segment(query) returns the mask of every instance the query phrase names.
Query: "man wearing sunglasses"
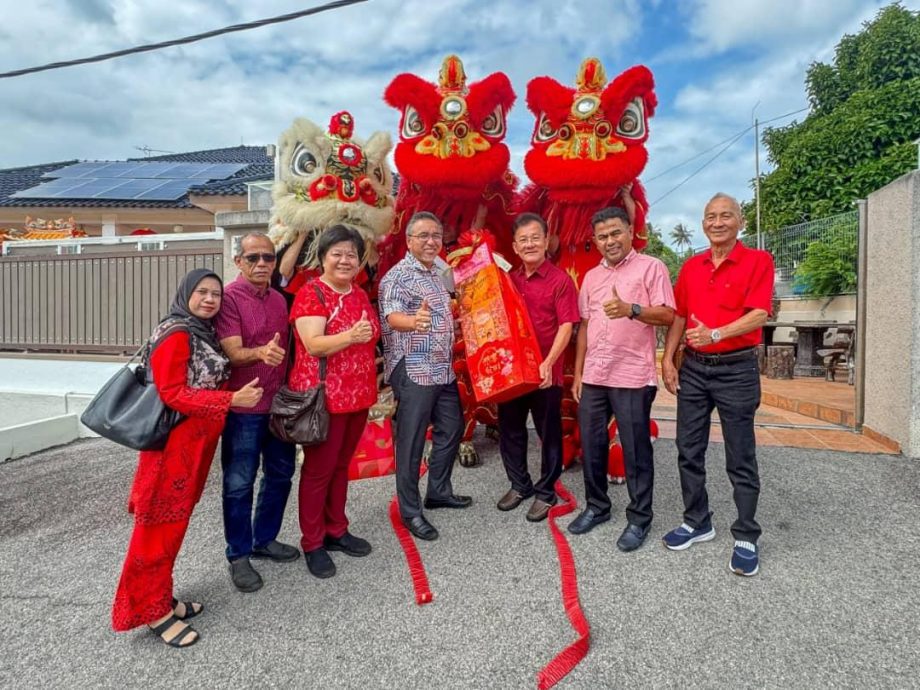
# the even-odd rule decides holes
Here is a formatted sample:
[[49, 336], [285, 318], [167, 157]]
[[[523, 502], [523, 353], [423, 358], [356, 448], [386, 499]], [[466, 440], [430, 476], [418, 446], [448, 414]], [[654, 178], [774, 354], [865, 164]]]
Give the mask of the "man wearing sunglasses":
[[[299, 557], [299, 550], [277, 541], [295, 467], [295, 447], [276, 438], [269, 431], [269, 415], [272, 398], [284, 382], [289, 338], [287, 305], [284, 297], [270, 286], [275, 260], [274, 245], [263, 233], [249, 233], [242, 238], [234, 260], [240, 272], [236, 280], [226, 285], [222, 307], [215, 321], [222, 348], [232, 363], [230, 389], [237, 389], [256, 378], [264, 391], [262, 402], [250, 409], [230, 408], [222, 438], [221, 461], [223, 472], [223, 519], [231, 579], [238, 591], [253, 592], [262, 587], [262, 579], [250, 562], [250, 557], [291, 562]], [[263, 473], [254, 518], [253, 497], [255, 480], [261, 463]]]

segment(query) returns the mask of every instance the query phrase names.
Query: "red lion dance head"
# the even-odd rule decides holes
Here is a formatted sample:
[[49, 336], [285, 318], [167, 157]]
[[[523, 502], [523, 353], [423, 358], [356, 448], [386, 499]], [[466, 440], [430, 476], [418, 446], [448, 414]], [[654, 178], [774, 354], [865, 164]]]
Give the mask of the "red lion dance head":
[[479, 81], [468, 85], [462, 62], [456, 55], [449, 55], [443, 61], [437, 85], [409, 73], [397, 75], [386, 89], [384, 95], [386, 102], [400, 111], [400, 141], [395, 150], [395, 162], [400, 178], [397, 206], [398, 220], [395, 235], [387, 240], [396, 261], [405, 253], [404, 228], [413, 212], [430, 211], [440, 218], [445, 228], [445, 245], [450, 245], [460, 233], [471, 228], [488, 227], [500, 234], [510, 226], [510, 212], [515, 179], [508, 169], [510, 154], [505, 142], [507, 115], [515, 99], [509, 79], [502, 73], [494, 73]]
[[637, 179], [645, 167], [648, 156], [645, 144], [649, 134], [648, 122], [657, 104], [652, 73], [645, 66], [635, 66], [625, 71], [608, 84], [603, 66], [597, 58], [586, 58], [579, 68], [575, 88], [565, 86], [548, 77], [538, 77], [528, 82], [527, 105], [536, 118], [530, 151], [525, 156], [524, 167], [533, 185], [524, 192], [521, 202], [522, 209], [543, 213], [553, 233], [558, 235], [561, 243], [559, 254], [564, 256], [568, 245], [581, 245], [591, 237], [590, 217], [600, 208], [611, 205], [625, 206], [619, 194], [623, 187], [631, 188], [631, 194], [636, 203], [634, 218], [634, 245], [638, 250], [645, 246], [647, 239], [644, 231], [646, 208], [645, 194]]

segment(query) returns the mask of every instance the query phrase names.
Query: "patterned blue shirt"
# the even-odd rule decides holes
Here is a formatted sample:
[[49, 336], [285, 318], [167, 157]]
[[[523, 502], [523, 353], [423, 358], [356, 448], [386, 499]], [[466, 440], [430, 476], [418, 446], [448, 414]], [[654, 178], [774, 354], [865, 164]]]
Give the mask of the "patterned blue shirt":
[[[387, 381], [401, 360], [405, 359], [407, 376], [417, 385], [441, 385], [453, 382], [455, 378], [452, 366], [452, 352], [454, 340], [454, 323], [450, 307], [450, 298], [436, 267], [427, 268], [410, 253], [386, 273], [379, 286], [379, 303], [385, 358], [385, 373]], [[396, 331], [388, 325], [387, 316], [395, 312], [413, 316], [421, 305], [423, 299], [427, 299], [431, 315], [431, 330], [426, 333]]]

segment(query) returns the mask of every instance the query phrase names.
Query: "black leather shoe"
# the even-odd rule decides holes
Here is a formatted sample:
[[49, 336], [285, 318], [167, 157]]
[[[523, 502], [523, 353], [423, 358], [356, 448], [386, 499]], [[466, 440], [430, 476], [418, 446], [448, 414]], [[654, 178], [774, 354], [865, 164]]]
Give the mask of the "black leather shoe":
[[642, 528], [636, 525], [629, 523], [625, 528], [616, 543], [618, 549], [624, 552], [629, 552], [639, 548], [644, 542], [649, 531], [649, 526]]
[[568, 531], [573, 534], [583, 534], [591, 531], [594, 527], [611, 519], [610, 513], [599, 514], [593, 508], [588, 507], [574, 520], [568, 526]]
[[347, 555], [355, 557], [361, 557], [366, 556], [371, 553], [372, 548], [369, 542], [361, 538], [357, 537], [346, 531], [346, 533], [340, 537], [334, 538], [327, 535], [324, 539], [324, 546], [327, 551], [339, 551], [343, 552]]
[[239, 591], [247, 593], [255, 592], [263, 586], [263, 581], [260, 575], [253, 567], [250, 562], [250, 558], [247, 556], [231, 561], [229, 565], [231, 579], [234, 585]]
[[417, 516], [407, 520], [403, 519], [402, 521], [406, 528], [417, 538], [430, 541], [437, 539], [439, 535], [437, 530], [422, 516]]
[[426, 498], [423, 505], [427, 509], [448, 508], [461, 509], [469, 507], [472, 503], [472, 499], [470, 496], [456, 495], [452, 495], [445, 499], [432, 499]]
[[300, 555], [300, 551], [295, 547], [273, 540], [264, 546], [259, 548], [254, 548], [251, 555], [252, 558], [261, 559], [266, 559], [278, 562], [287, 562], [297, 560]]
[[305, 553], [305, 558], [309, 572], [316, 577], [323, 579], [331, 577], [336, 574], [336, 566], [324, 548], [320, 548]]

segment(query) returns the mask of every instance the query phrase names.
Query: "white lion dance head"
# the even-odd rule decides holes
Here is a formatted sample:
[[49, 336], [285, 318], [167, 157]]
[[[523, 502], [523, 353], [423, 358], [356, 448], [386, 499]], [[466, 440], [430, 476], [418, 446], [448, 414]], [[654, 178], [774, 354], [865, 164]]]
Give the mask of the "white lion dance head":
[[327, 132], [309, 120], [298, 118], [279, 138], [280, 172], [273, 188], [273, 205], [268, 234], [278, 248], [290, 244], [302, 233], [307, 234], [302, 265], [316, 266], [316, 242], [323, 231], [337, 224], [346, 224], [360, 232], [368, 249], [365, 259], [372, 264], [376, 263], [376, 242], [390, 231], [394, 218], [394, 200], [392, 194], [392, 174], [385, 160], [393, 145], [386, 132], [376, 132], [364, 143], [353, 137], [354, 121], [350, 113], [343, 111], [333, 115]]

